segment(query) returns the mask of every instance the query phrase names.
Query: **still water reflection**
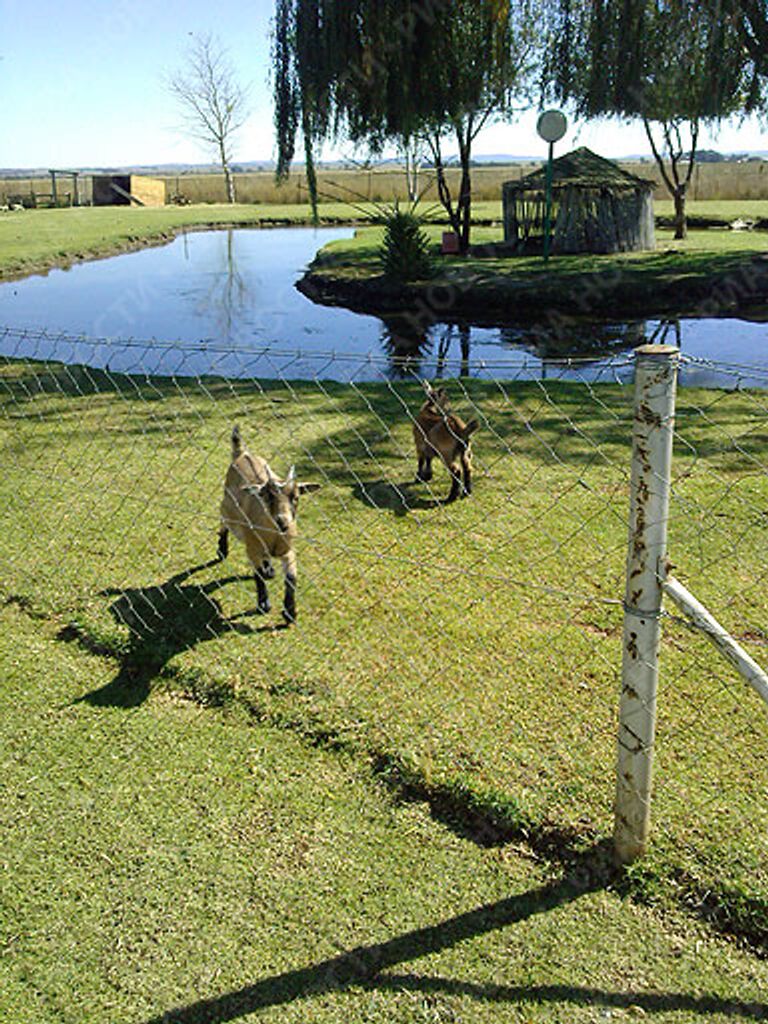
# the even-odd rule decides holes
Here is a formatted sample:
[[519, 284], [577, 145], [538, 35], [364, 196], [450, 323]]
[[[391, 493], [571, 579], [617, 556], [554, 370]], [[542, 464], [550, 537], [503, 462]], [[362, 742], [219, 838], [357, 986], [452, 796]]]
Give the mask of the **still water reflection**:
[[550, 376], [607, 379], [631, 376], [629, 360], [616, 357], [647, 341], [677, 343], [688, 356], [751, 367], [756, 370], [724, 375], [701, 363], [684, 368], [683, 384], [768, 387], [768, 326], [739, 320], [638, 321], [577, 325], [554, 335], [535, 325], [494, 328], [439, 323], [424, 331], [406, 317], [377, 318], [314, 304], [295, 289], [294, 284], [319, 247], [334, 239], [349, 237], [353, 229], [286, 228], [269, 230], [243, 229], [185, 233], [170, 244], [0, 285], [0, 329], [0, 353], [83, 363], [120, 371], [187, 375], [276, 376], [371, 380], [388, 377], [473, 375], [527, 378]]

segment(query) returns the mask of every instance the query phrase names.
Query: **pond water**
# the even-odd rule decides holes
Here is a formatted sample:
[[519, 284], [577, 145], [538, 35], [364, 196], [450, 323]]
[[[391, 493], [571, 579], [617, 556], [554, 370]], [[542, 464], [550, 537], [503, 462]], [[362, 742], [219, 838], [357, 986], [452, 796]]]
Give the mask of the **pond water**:
[[186, 232], [172, 243], [0, 285], [0, 354], [107, 367], [115, 371], [195, 376], [214, 373], [229, 376], [373, 380], [414, 375], [427, 377], [464, 375], [526, 379], [550, 376], [584, 379], [628, 379], [632, 375], [631, 348], [651, 339], [679, 343], [683, 354], [693, 358], [683, 366], [682, 382], [704, 386], [768, 386], [768, 325], [735, 319], [683, 320], [672, 323], [649, 321], [582, 325], [566, 337], [553, 338], [534, 326], [494, 328], [440, 324], [418, 334], [402, 318], [381, 319], [314, 304], [293, 287], [318, 248], [333, 239], [349, 237], [353, 229], [277, 228]]

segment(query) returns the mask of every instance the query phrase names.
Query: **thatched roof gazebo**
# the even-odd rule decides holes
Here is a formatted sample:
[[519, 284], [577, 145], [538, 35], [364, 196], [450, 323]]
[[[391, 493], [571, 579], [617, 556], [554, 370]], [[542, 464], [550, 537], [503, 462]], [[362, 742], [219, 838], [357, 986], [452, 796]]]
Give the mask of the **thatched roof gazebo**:
[[[554, 253], [605, 253], [655, 248], [653, 206], [653, 182], [638, 177], [583, 147], [552, 161], [552, 206], [550, 251]], [[505, 247], [521, 253], [540, 252], [543, 246], [545, 207], [546, 169], [542, 168], [516, 181], [505, 182], [503, 186], [504, 234]]]

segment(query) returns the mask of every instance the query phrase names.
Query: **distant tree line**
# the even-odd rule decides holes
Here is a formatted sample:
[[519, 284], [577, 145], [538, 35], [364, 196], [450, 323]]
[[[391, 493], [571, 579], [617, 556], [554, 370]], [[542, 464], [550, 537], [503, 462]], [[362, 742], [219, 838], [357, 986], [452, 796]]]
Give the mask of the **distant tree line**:
[[[579, 117], [611, 116], [642, 120], [653, 155], [674, 202], [677, 238], [686, 232], [685, 201], [695, 164], [701, 127], [727, 118], [766, 110], [764, 82], [768, 72], [768, 0], [276, 0], [273, 51], [273, 73], [279, 178], [287, 173], [301, 137], [312, 203], [318, 203], [314, 161], [319, 148], [325, 141], [345, 139], [376, 154], [393, 143], [406, 155], [420, 147], [432, 158], [440, 200], [465, 252], [470, 242], [472, 146], [480, 130], [492, 120], [514, 121], [521, 111], [557, 102]], [[446, 176], [444, 150], [449, 139], [458, 151], [459, 185], [452, 189]]]

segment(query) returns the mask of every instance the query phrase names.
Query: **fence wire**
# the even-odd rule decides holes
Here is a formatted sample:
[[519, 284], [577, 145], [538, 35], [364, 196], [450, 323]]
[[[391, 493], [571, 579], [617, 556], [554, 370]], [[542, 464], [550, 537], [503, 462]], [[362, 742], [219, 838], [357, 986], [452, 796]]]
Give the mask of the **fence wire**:
[[[456, 413], [481, 425], [473, 439], [474, 493], [448, 504], [449, 474], [437, 464], [431, 483], [417, 483], [412, 427], [425, 393], [415, 373], [374, 379], [344, 354], [209, 346], [206, 374], [191, 372], [200, 346], [5, 331], [1, 334], [0, 385], [2, 455], [0, 600], [23, 610], [60, 638], [115, 662], [110, 684], [72, 698], [96, 707], [135, 708], [158, 693], [205, 703], [241, 702], [259, 716], [320, 742], [365, 754], [377, 768], [429, 798], [437, 796], [470, 815], [481, 841], [491, 844], [522, 836], [535, 850], [580, 849], [612, 833], [632, 420], [632, 360], [622, 356], [599, 367], [571, 360], [533, 380], [525, 356], [483, 364], [476, 376], [444, 381]], [[686, 895], [745, 932], [763, 935], [768, 895], [768, 717], [758, 698], [681, 615], [670, 608], [664, 615], [651, 862]], [[764, 370], [684, 360], [683, 381], [717, 370], [721, 388], [683, 387], [678, 396], [669, 553], [677, 574], [760, 664], [768, 665], [768, 392], [742, 383], [768, 382]], [[280, 478], [295, 464], [299, 480], [322, 484], [299, 501], [298, 623], [282, 629], [280, 574], [269, 583], [273, 612], [257, 616], [253, 572], [242, 547], [233, 545], [227, 562], [216, 560], [218, 511], [235, 422], [250, 453], [264, 457]]]

